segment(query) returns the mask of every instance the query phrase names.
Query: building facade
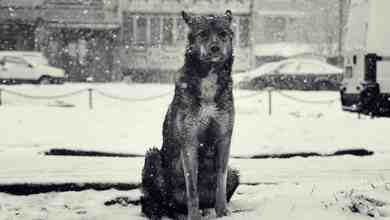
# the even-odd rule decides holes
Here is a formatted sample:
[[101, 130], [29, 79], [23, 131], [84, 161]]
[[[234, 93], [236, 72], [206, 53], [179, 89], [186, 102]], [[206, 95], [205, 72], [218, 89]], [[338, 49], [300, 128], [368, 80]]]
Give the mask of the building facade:
[[31, 1], [25, 0], [14, 1], [10, 0], [0, 0], [0, 50], [33, 50], [35, 47], [35, 30], [39, 22], [39, 18], [42, 17], [42, 12], [41, 7], [44, 1], [42, 0]]
[[86, 1], [76, 0], [0, 0], [0, 50], [34, 50], [43, 51], [48, 57], [51, 64], [65, 69], [69, 75], [71, 80], [79, 81], [91, 77], [96, 81], [108, 81], [121, 79], [123, 75], [131, 75], [137, 81], [151, 81], [172, 82], [175, 77], [175, 72], [183, 66], [185, 45], [187, 36], [187, 28], [180, 15], [182, 10], [195, 14], [223, 14], [228, 8], [233, 11], [234, 18], [232, 26], [235, 34], [234, 39], [234, 52], [235, 60], [234, 71], [244, 71], [254, 67], [250, 61], [254, 56], [254, 49], [255, 45], [278, 43], [283, 42], [316, 44], [320, 45], [324, 42], [331, 44], [335, 42], [334, 12], [334, 6], [339, 0], [324, 1], [320, 0], [90, 0]]
[[187, 38], [187, 27], [184, 21], [181, 17], [181, 11], [185, 10], [190, 13], [207, 15], [208, 14], [222, 14], [228, 9], [232, 9], [234, 14], [233, 29], [235, 33], [234, 42], [235, 52], [235, 70], [245, 70], [248, 68], [249, 44], [249, 28], [250, 22], [249, 1], [243, 0], [220, 0], [216, 1], [204, 0], [128, 0], [122, 2], [122, 42], [124, 46], [121, 50], [122, 64], [123, 71], [138, 74], [151, 75], [150, 77], [156, 77], [163, 81], [172, 81], [174, 76], [172, 72], [178, 70], [183, 65], [185, 45]]
[[[349, 6], [349, 0], [261, 0], [256, 0], [256, 15], [255, 40], [257, 44], [288, 43], [310, 44], [317, 54], [323, 54], [327, 56], [334, 56], [337, 52], [340, 37], [340, 33], [345, 25]], [[340, 18], [340, 8], [342, 14]]]
[[98, 0], [81, 1], [77, 0], [0, 0], [0, 50], [32, 50], [44, 52], [49, 59], [50, 64], [65, 69], [71, 81], [81, 81], [87, 78], [92, 78], [96, 81], [107, 81], [116, 80], [121, 78], [119, 64], [118, 48], [120, 43], [118, 36], [120, 28], [118, 1]]
[[297, 42], [302, 41], [299, 34], [300, 30], [298, 28], [303, 22], [305, 18], [308, 14], [307, 13], [302, 6], [303, 2], [296, 0], [256, 0], [255, 11], [255, 22], [256, 26], [255, 31], [255, 42], [259, 44], [271, 43], [286, 42]]
[[120, 23], [118, 13], [118, 6], [117, 1], [95, 0], [84, 1], [74, 0], [46, 0], [43, 6], [44, 21], [37, 31], [40, 37], [39, 41], [39, 49], [45, 51], [52, 65], [58, 66], [67, 70], [70, 80], [75, 81], [82, 81], [88, 78], [97, 81], [110, 81], [120, 79], [120, 71], [117, 64], [119, 59], [118, 55], [119, 40], [118, 35], [120, 28]]

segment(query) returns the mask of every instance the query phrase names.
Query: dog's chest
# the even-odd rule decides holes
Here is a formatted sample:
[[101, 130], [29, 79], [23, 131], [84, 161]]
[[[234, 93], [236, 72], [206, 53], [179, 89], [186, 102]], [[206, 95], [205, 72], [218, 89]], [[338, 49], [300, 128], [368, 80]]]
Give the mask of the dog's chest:
[[218, 87], [217, 84], [218, 75], [214, 73], [211, 71], [208, 75], [208, 76], [202, 79], [200, 83], [201, 99], [201, 103], [200, 107], [199, 116], [200, 121], [207, 124], [208, 120], [216, 116], [218, 111], [216, 106], [215, 99]]
[[207, 125], [209, 121], [211, 118], [215, 118], [218, 114], [218, 112], [217, 107], [215, 103], [211, 103], [207, 104], [206, 103], [202, 103], [200, 106], [199, 113], [198, 117], [200, 122], [204, 125]]
[[216, 95], [218, 86], [217, 85], [218, 75], [210, 71], [210, 73], [205, 78], [201, 79], [200, 86], [201, 97], [201, 101], [207, 103], [214, 102], [215, 96]]

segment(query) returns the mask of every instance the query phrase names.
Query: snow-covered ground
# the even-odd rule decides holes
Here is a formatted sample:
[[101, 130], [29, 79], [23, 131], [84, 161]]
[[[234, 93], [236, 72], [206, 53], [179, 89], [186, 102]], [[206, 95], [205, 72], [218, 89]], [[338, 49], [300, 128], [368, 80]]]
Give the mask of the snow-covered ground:
[[[240, 170], [242, 183], [231, 204], [232, 216], [225, 219], [364, 219], [371, 215], [379, 219], [390, 219], [390, 170], [388, 166], [390, 159], [390, 141], [387, 135], [390, 128], [389, 119], [370, 119], [364, 116], [360, 119], [354, 114], [342, 112], [338, 92], [317, 92], [285, 91], [272, 93], [272, 115], [268, 115], [268, 92], [235, 90], [236, 121], [232, 145], [232, 155], [246, 157], [254, 155], [305, 152], [329, 153], [349, 148], [363, 148], [374, 151], [374, 156], [356, 157], [352, 156], [254, 160], [250, 159], [231, 159], [230, 164]], [[32, 85], [2, 86], [2, 105], [0, 109], [0, 184], [29, 183], [139, 183], [144, 158], [78, 157], [45, 156], [43, 152], [53, 148], [63, 148], [121, 153], [144, 154], [147, 148], [161, 145], [161, 127], [165, 112], [173, 94], [171, 85], [118, 84], [74, 84], [39, 86]], [[0, 219], [142, 219], [139, 206], [131, 205], [123, 207], [119, 205], [105, 206], [104, 202], [120, 197], [139, 198], [139, 191], [90, 191], [51, 193], [26, 196], [17, 196], [0, 193]], [[7, 90], [35, 96], [53, 96], [93, 87], [93, 110], [89, 109], [88, 92], [84, 91], [78, 95], [50, 100], [36, 100], [12, 95]], [[99, 92], [111, 96], [117, 96], [123, 100], [111, 99]], [[322, 101], [326, 104], [312, 104], [311, 101]], [[286, 97], [309, 101], [304, 103]], [[361, 210], [359, 215], [350, 210]], [[366, 206], [372, 209], [364, 211]]]

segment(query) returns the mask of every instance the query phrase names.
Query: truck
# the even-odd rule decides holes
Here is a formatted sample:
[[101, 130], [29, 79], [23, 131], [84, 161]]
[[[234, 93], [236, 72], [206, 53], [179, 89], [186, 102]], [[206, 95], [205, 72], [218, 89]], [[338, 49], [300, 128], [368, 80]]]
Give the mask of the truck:
[[344, 73], [342, 82], [340, 88], [342, 109], [345, 111], [361, 113], [372, 116], [385, 117], [390, 117], [390, 27], [387, 20], [390, 19], [390, 0], [351, 0], [350, 4], [348, 20], [347, 22], [343, 54], [344, 60]]

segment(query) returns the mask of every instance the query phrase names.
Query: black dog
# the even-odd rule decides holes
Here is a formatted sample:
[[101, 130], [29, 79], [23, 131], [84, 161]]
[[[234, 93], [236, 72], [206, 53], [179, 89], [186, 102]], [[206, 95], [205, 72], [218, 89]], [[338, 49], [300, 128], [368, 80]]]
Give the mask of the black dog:
[[151, 219], [158, 219], [165, 215], [175, 218], [179, 214], [187, 214], [190, 220], [200, 220], [200, 209], [215, 208], [217, 216], [224, 216], [229, 214], [227, 204], [239, 183], [238, 172], [228, 168], [228, 164], [234, 120], [234, 111], [231, 74], [233, 61], [233, 54], [232, 43], [233, 33], [230, 27], [233, 15], [227, 10], [224, 16], [190, 16], [184, 12], [182, 14], [183, 18], [189, 27], [188, 44], [185, 56], [185, 64], [175, 85], [175, 95], [166, 115], [163, 127], [163, 145], [161, 151], [157, 149], [150, 150], [146, 155], [142, 179], [144, 195], [142, 199], [142, 212]]

